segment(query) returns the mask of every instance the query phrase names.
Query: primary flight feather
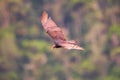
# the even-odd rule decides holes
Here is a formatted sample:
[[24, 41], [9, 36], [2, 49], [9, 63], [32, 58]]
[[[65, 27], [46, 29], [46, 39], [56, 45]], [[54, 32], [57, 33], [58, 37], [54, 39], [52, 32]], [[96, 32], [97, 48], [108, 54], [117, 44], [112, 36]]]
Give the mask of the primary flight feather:
[[51, 18], [52, 17], [49, 17], [47, 12], [45, 11], [43, 11], [41, 18], [41, 22], [44, 29], [49, 35], [49, 37], [50, 35], [54, 42], [53, 48], [59, 48], [72, 49], [85, 50], [83, 48], [77, 45], [77, 41], [73, 40], [67, 41], [65, 37], [63, 32], [62, 31]]

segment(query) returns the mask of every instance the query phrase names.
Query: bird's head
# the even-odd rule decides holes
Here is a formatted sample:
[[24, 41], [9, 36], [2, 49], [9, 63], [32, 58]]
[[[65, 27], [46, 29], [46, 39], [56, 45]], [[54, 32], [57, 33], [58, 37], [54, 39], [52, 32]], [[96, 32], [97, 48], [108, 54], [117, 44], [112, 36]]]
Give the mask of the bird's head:
[[52, 45], [52, 48], [56, 48], [56, 45]]
[[63, 46], [58, 45], [54, 45], [56, 44], [52, 45], [52, 48], [61, 48]]

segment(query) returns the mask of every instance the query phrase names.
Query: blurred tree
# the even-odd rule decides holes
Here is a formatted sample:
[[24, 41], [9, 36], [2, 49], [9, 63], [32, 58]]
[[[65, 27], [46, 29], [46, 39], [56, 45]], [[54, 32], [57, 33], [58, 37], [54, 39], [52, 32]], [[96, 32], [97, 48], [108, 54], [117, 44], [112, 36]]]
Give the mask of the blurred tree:
[[[120, 80], [120, 68], [119, 70], [120, 64], [120, 26], [120, 0], [59, 0], [61, 1], [55, 0], [0, 0], [0, 80]], [[69, 38], [80, 40], [80, 44], [86, 49], [82, 52], [72, 50], [68, 51], [61, 49], [52, 49], [49, 43], [51, 40], [43, 30], [43, 28], [40, 22], [40, 15], [43, 10], [47, 10], [49, 14], [63, 29], [65, 33]], [[69, 33], [71, 35], [68, 35], [68, 31]]]

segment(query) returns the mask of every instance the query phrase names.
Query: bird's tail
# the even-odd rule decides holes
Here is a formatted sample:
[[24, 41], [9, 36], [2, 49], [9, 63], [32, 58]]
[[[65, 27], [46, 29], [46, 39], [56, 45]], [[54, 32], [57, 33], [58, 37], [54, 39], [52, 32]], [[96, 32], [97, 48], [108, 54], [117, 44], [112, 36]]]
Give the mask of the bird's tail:
[[46, 11], [43, 11], [41, 18], [41, 21], [42, 25], [45, 25], [48, 19], [48, 15]]

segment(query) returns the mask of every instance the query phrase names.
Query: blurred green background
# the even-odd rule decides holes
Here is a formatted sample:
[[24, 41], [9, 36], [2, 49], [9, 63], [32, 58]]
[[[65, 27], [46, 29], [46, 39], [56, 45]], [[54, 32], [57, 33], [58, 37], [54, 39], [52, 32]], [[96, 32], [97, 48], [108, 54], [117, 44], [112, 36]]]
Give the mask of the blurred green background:
[[[120, 80], [120, 0], [0, 0], [0, 80]], [[47, 11], [52, 18], [63, 30], [68, 39], [74, 39], [80, 41], [80, 46], [84, 47], [85, 51], [72, 50], [58, 49], [52, 49], [51, 46], [53, 43], [51, 39], [45, 32], [40, 22], [40, 17], [43, 10], [47, 10]]]

